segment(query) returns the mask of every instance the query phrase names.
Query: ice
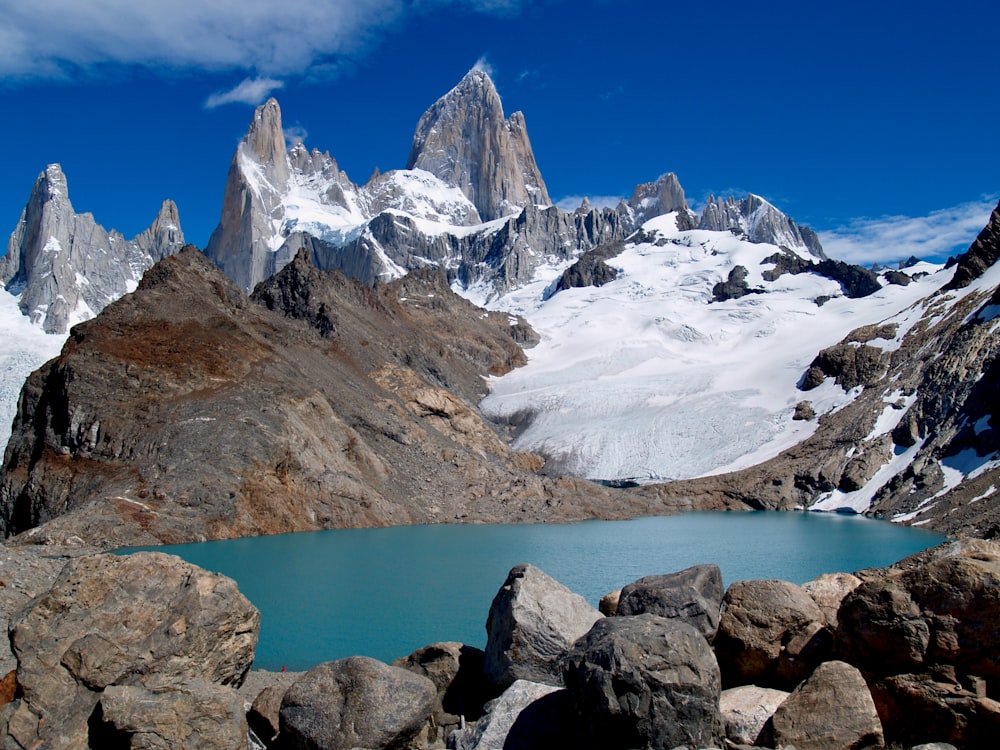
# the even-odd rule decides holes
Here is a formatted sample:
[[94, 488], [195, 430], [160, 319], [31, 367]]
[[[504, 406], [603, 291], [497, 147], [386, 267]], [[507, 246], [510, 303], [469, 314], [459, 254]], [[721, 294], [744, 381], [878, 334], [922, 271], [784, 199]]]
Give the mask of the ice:
[[47, 334], [37, 325], [33, 325], [17, 306], [18, 298], [0, 289], [0, 341], [4, 342], [0, 350], [0, 447], [5, 448], [10, 436], [12, 424], [16, 411], [18, 398], [23, 384], [29, 374], [50, 359], [58, 355], [68, 334]]
[[[486, 290], [465, 290], [465, 295], [490, 307], [524, 315], [542, 338], [528, 353], [528, 365], [491, 381], [491, 392], [481, 405], [489, 416], [519, 424], [515, 448], [542, 453], [561, 470], [596, 479], [658, 479], [702, 476], [749, 466], [772, 457], [813, 434], [817, 423], [791, 420], [797, 402], [809, 399], [818, 415], [841, 408], [861, 391], [846, 392], [831, 381], [807, 393], [795, 387], [819, 350], [841, 341], [852, 329], [893, 317], [942, 286], [952, 274], [939, 270], [905, 287], [889, 286], [865, 299], [848, 300], [836, 282], [813, 274], [784, 275], [774, 282], [764, 282], [762, 260], [779, 250], [772, 245], [750, 243], [727, 232], [677, 231], [675, 214], [647, 221], [643, 231], [655, 238], [650, 242], [628, 245], [621, 255], [606, 261], [620, 273], [616, 280], [599, 288], [570, 289], [547, 298], [546, 292], [567, 264], [544, 266], [532, 284], [491, 301]], [[736, 264], [748, 269], [748, 284], [768, 291], [721, 303], [711, 301], [713, 284], [725, 279]], [[813, 301], [820, 296], [832, 298], [820, 307]], [[888, 426], [892, 416], [887, 411], [879, 427]]]

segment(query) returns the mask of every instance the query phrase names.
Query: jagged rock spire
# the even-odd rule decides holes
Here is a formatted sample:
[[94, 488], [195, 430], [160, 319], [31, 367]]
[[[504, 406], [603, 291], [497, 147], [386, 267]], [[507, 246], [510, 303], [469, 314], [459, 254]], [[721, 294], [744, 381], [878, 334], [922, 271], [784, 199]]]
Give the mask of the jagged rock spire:
[[460, 188], [475, 206], [484, 221], [512, 214], [526, 205], [552, 205], [531, 148], [523, 115], [518, 111], [505, 120], [500, 98], [492, 81], [485, 71], [474, 68], [449, 92], [428, 109], [418, 121], [406, 169], [422, 169], [430, 172], [448, 184]]
[[671, 171], [659, 177], [655, 182], [645, 183], [637, 185], [631, 198], [627, 203], [635, 214], [637, 225], [649, 219], [675, 211], [688, 211], [688, 206], [684, 192], [676, 175]]
[[713, 195], [708, 198], [697, 228], [717, 231], [738, 230], [746, 234], [752, 243], [768, 243], [794, 248], [804, 248], [812, 255], [821, 259], [827, 258], [816, 233], [808, 227], [798, 225], [786, 215], [762, 197], [751, 193], [738, 202], [733, 196], [721, 201]]
[[70, 202], [66, 178], [59, 164], [51, 164], [38, 177], [16, 227], [10, 237], [6, 256], [0, 259], [0, 281], [7, 291], [19, 295], [19, 306], [23, 313], [49, 333], [65, 333], [73, 323], [93, 317], [108, 304], [134, 289], [143, 272], [160, 259], [179, 250], [184, 242], [176, 207], [172, 201], [165, 202], [152, 226], [129, 242], [115, 230], [108, 232], [89, 213], [76, 214]]

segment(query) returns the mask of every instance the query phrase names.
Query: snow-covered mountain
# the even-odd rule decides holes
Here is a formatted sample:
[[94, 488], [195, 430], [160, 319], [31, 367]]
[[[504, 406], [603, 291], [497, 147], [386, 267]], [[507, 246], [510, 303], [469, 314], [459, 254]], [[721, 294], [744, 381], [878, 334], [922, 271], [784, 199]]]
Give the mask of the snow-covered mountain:
[[[328, 153], [310, 152], [299, 142], [285, 149], [280, 107], [274, 98], [258, 109], [232, 160], [224, 196], [222, 216], [205, 252], [233, 279], [248, 290], [287, 264], [301, 248], [308, 250], [317, 268], [338, 270], [368, 283], [396, 278], [415, 268], [442, 267], [457, 287], [489, 300], [533, 281], [537, 268], [571, 261], [595, 247], [627, 237], [646, 219], [674, 211], [693, 228], [700, 220], [689, 209], [677, 177], [671, 173], [637, 187], [631, 199], [614, 208], [594, 209], [587, 203], [570, 213], [552, 205], [529, 142], [524, 118], [519, 112], [505, 119], [499, 95], [486, 72], [475, 69], [426, 111], [417, 124], [406, 169], [374, 174], [363, 186], [353, 183]], [[731, 198], [724, 215], [704, 214], [700, 222], [714, 222], [711, 228], [743, 232], [752, 240], [806, 249], [823, 258], [818, 242], [763, 199], [751, 196], [738, 202]]]
[[93, 317], [109, 303], [135, 288], [144, 271], [162, 258], [179, 250], [184, 244], [176, 207], [172, 201], [164, 201], [151, 226], [130, 241], [114, 230], [106, 231], [89, 213], [77, 214], [70, 203], [66, 177], [58, 164], [51, 164], [38, 176], [27, 203], [9, 240], [6, 255], [0, 259], [0, 282], [8, 293], [17, 296], [20, 311], [48, 333], [65, 333], [73, 324]]
[[[777, 275], [778, 263], [792, 253], [806, 266], [817, 259], [803, 247], [790, 252], [725, 231], [679, 228], [677, 212], [646, 221], [640, 233], [604, 262], [614, 271], [612, 282], [550, 293], [564, 266], [553, 265], [534, 282], [489, 303], [490, 307], [523, 314], [541, 335], [541, 343], [529, 352], [529, 364], [493, 381], [492, 393], [481, 406], [489, 416], [517, 426], [516, 448], [545, 455], [554, 471], [606, 480], [660, 481], [702, 476], [749, 466], [776, 455], [815, 432], [817, 421], [796, 419], [796, 407], [806, 396], [796, 387], [818, 351], [838, 342], [852, 330], [890, 317], [940, 288], [951, 275], [924, 263], [905, 270], [914, 281], [908, 285], [888, 284], [862, 299], [849, 299], [841, 283], [816, 272]], [[807, 394], [819, 416], [842, 407], [852, 397], [830, 381]], [[743, 295], [731, 299], [718, 288], [735, 274], [743, 279]]]
[[115, 230], [107, 231], [88, 213], [76, 214], [70, 201], [67, 180], [59, 164], [51, 164], [38, 176], [25, 207], [9, 239], [6, 253], [0, 260], [0, 342], [0, 449], [7, 443], [19, 393], [28, 374], [59, 353], [72, 325], [94, 317], [108, 304], [135, 289], [144, 272], [162, 258], [179, 250], [185, 242], [174, 202], [166, 200], [149, 228], [129, 241]]

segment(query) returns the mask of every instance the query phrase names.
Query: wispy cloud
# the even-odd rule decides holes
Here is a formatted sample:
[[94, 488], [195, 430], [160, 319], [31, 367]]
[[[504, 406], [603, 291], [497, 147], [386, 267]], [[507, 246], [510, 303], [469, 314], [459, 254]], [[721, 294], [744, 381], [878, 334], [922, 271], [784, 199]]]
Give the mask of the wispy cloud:
[[489, 62], [485, 55], [482, 55], [476, 62], [472, 69], [486, 73], [490, 78], [495, 77], [495, 69]]
[[204, 105], [209, 110], [226, 104], [237, 103], [252, 105], [257, 105], [263, 102], [270, 93], [285, 86], [282, 81], [270, 78], [247, 78], [230, 90], [222, 92], [217, 92], [208, 97]]
[[859, 264], [888, 263], [915, 256], [922, 259], [940, 261], [967, 248], [986, 224], [997, 201], [996, 195], [935, 211], [923, 216], [885, 216], [877, 218], [860, 218], [833, 230], [818, 232], [826, 254], [833, 258]]
[[76, 0], [0, 0], [0, 75], [8, 81], [92, 76], [130, 66], [179, 71], [253, 71], [262, 78], [312, 74], [313, 69], [340, 70], [339, 58], [362, 55], [383, 37], [384, 33], [408, 17], [455, 5], [473, 12], [501, 15], [518, 13], [524, 3], [517, 0], [283, 0], [172, 0], [102, 0], [93, 3]]

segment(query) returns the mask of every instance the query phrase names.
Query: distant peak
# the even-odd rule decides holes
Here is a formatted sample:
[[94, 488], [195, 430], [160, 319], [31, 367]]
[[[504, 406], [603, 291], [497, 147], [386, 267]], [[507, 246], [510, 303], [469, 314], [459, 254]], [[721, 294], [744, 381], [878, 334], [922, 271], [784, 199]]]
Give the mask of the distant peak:
[[285, 149], [280, 107], [276, 99], [272, 97], [256, 108], [254, 115], [243, 141], [248, 147], [259, 163], [263, 164], [274, 163], [279, 158], [284, 159]]

